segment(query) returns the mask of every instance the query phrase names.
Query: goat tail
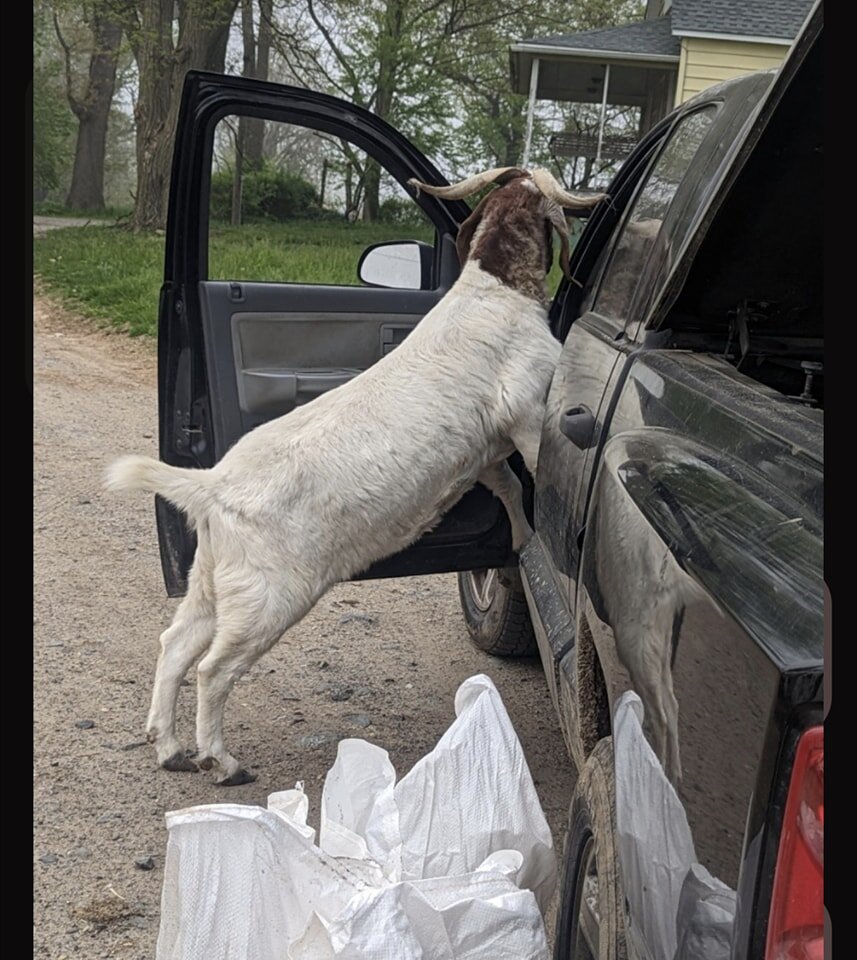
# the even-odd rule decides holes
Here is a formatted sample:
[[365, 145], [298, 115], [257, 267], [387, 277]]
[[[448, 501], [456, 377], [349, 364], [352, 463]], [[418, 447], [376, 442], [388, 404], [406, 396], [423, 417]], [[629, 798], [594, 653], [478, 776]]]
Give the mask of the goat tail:
[[204, 512], [209, 500], [210, 470], [192, 469], [175, 467], [145, 456], [132, 455], [118, 458], [108, 467], [104, 486], [112, 492], [141, 491], [159, 495], [186, 513], [192, 518]]

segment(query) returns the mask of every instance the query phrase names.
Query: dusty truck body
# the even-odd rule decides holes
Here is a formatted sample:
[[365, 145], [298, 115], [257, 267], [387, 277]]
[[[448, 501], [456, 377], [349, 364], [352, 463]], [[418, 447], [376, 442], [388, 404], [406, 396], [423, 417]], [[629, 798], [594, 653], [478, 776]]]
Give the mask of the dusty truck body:
[[[617, 701], [627, 689], [639, 694], [653, 751], [676, 790], [692, 836], [696, 860], [734, 892], [732, 924], [703, 955], [751, 957], [778, 955], [773, 942], [799, 927], [814, 926], [806, 940], [818, 940], [822, 923], [820, 846], [789, 875], [790, 858], [806, 856], [807, 836], [819, 829], [823, 754], [817, 730], [823, 715], [822, 479], [823, 475], [821, 240], [821, 200], [810, 201], [799, 237], [794, 230], [794, 197], [806, 193], [821, 172], [820, 87], [820, 16], [809, 29], [756, 113], [747, 110], [765, 79], [743, 80], [709, 92], [687, 107], [686, 124], [721, 101], [663, 220], [656, 240], [627, 309], [598, 309], [611, 284], [589, 274], [583, 290], [565, 308], [574, 317], [548, 404], [559, 416], [547, 416], [536, 489], [536, 536], [523, 554], [522, 573], [543, 660], [572, 754], [583, 771], [604, 761], [592, 753], [612, 729]], [[624, 916], [629, 952], [652, 957], [674, 942], [658, 938], [656, 916], [674, 927], [678, 953], [692, 921], [673, 890], [644, 895], [633, 843], [620, 834], [615, 903]], [[561, 951], [594, 924], [579, 891], [598, 860], [585, 828], [570, 831]], [[632, 771], [620, 769], [617, 753], [611, 780], [617, 818], [635, 800]], [[798, 791], [817, 818], [798, 838], [793, 805]], [[743, 132], [727, 125], [732, 104], [738, 116], [753, 117]], [[706, 178], [721, 150], [732, 152], [713, 179]], [[575, 433], [567, 428], [590, 412], [592, 427]], [[647, 200], [644, 185], [626, 222]], [[666, 809], [653, 804], [652, 830]]]
[[[569, 823], [557, 956], [678, 956], [761, 957], [780, 955], [775, 945], [796, 937], [821, 944], [821, 833], [824, 593], [822, 560], [823, 484], [821, 192], [802, 209], [796, 231], [795, 197], [811, 195], [822, 165], [820, 10], [816, 13], [779, 76], [756, 75], [707, 91], [681, 109], [664, 146], [640, 145], [637, 157], [646, 170], [635, 185], [630, 161], [611, 189], [623, 213], [614, 227], [607, 209], [595, 213], [577, 249], [574, 267], [581, 281], [556, 310], [558, 330], [569, 330], [549, 397], [535, 488], [535, 536], [521, 554], [520, 574], [546, 675], [571, 754], [582, 776]], [[640, 700], [647, 751], [616, 742], [616, 708], [629, 691]], [[639, 817], [641, 768], [656, 761], [663, 773], [649, 788], [648, 820]], [[661, 221], [654, 241], [632, 232], [654, 216]], [[699, 863], [717, 880], [693, 892]], [[683, 860], [675, 854], [677, 838], [692, 844]], [[680, 179], [676, 172], [693, 144], [698, 144]], [[705, 909], [706, 896], [720, 911], [716, 923]], [[812, 823], [799, 822], [800, 795]], [[645, 866], [673, 861], [673, 873]], [[599, 244], [600, 229], [619, 240]], [[664, 799], [675, 788], [678, 803]]]
[[[822, 576], [823, 383], [821, 273], [821, 6], [817, 4], [780, 73], [751, 75], [706, 91], [663, 120], [638, 145], [589, 219], [548, 316], [563, 349], [547, 400], [536, 479], [525, 475], [535, 535], [517, 559], [511, 552], [508, 521], [498, 502], [481, 487], [470, 492], [415, 546], [364, 571], [364, 578], [457, 570], [464, 614], [474, 643], [495, 655], [538, 652], [579, 780], [571, 806], [557, 934], [557, 957], [776, 957], [789, 942], [819, 946], [823, 921], [821, 875], [824, 586]], [[174, 157], [159, 335], [160, 453], [175, 466], [210, 467], [242, 434], [340, 384], [396, 347], [458, 276], [454, 237], [470, 211], [464, 203], [420, 195], [412, 200], [435, 227], [435, 243], [418, 245], [415, 277], [386, 285], [367, 272], [361, 287], [208, 278], [208, 203], [214, 126], [224, 117], [245, 116], [284, 122], [346, 139], [372, 156], [394, 180], [444, 181], [432, 164], [388, 124], [355, 106], [308, 90], [192, 72], [186, 82]], [[171, 595], [182, 594], [195, 543], [181, 516], [159, 500], [157, 510], [165, 582]]]

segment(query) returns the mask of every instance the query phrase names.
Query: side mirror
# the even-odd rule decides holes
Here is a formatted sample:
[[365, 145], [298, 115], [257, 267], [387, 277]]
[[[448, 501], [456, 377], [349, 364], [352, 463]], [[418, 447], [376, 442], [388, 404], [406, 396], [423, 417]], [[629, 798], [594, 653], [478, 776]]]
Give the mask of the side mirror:
[[431, 245], [418, 241], [390, 241], [371, 245], [362, 254], [357, 267], [358, 278], [364, 283], [374, 286], [417, 290], [430, 289], [434, 250]]

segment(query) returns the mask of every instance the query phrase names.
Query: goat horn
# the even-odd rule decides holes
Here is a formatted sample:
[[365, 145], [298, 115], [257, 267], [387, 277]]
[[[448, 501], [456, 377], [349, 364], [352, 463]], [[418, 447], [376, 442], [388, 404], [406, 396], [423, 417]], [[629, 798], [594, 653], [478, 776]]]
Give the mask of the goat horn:
[[489, 170], [473, 176], [454, 184], [446, 186], [436, 186], [427, 184], [412, 178], [407, 181], [409, 185], [414, 187], [418, 194], [421, 189], [431, 195], [449, 199], [459, 199], [470, 196], [490, 184], [503, 184], [518, 177], [530, 177], [529, 171], [514, 167], [504, 167]]
[[534, 168], [531, 175], [535, 184], [543, 194], [563, 207], [573, 210], [583, 210], [592, 208], [609, 195], [602, 193], [581, 196], [575, 195], [565, 191], [560, 184], [549, 171], [543, 168]]

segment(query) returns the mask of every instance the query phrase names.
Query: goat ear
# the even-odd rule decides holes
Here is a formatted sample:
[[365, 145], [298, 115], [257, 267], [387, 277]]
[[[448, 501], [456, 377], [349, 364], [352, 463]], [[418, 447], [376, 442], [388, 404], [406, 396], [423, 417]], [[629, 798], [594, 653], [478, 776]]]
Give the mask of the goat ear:
[[468, 258], [473, 237], [482, 220], [484, 213], [484, 208], [487, 197], [482, 199], [470, 215], [461, 225], [458, 232], [456, 240], [456, 247], [459, 259], [460, 266], [464, 266]]
[[560, 255], [560, 265], [564, 276], [570, 280], [569, 261], [570, 254], [569, 237], [569, 228], [562, 209], [557, 203], [547, 202], [546, 216], [549, 223], [559, 234], [561, 246]]
[[570, 255], [569, 239], [568, 232], [560, 233], [561, 250], [560, 251], [560, 266], [563, 274], [567, 279], [571, 279], [569, 263]]

